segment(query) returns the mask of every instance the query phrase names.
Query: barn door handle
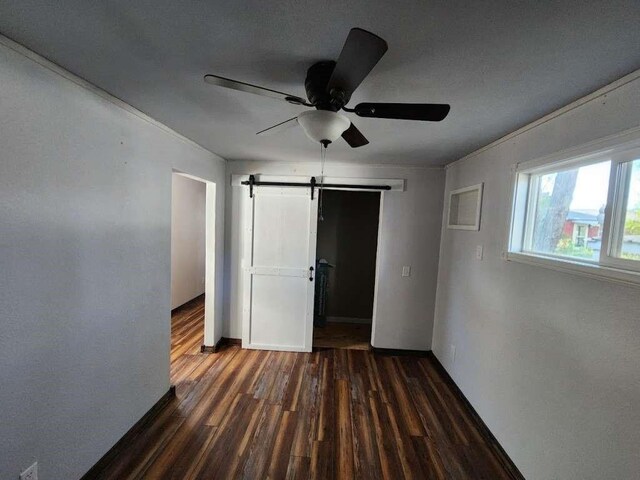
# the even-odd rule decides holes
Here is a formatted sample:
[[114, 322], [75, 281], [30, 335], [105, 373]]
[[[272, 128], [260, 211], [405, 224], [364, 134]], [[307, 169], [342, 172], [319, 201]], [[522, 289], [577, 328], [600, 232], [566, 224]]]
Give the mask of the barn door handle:
[[309, 280], [312, 281], [313, 281], [313, 275], [314, 267], [312, 266], [310, 267], [309, 268]]

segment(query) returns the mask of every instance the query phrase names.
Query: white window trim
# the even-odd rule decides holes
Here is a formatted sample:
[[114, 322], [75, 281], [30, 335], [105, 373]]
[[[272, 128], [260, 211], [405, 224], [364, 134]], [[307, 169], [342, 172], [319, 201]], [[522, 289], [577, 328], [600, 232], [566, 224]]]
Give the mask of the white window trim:
[[[624, 213], [627, 190], [619, 187], [623, 175], [630, 176], [630, 169], [620, 165], [630, 159], [624, 154], [640, 148], [640, 126], [630, 130], [551, 155], [514, 165], [512, 171], [511, 207], [507, 229], [507, 236], [503, 256], [505, 260], [543, 267], [559, 271], [631, 285], [640, 286], [640, 262], [631, 260], [616, 258], [611, 250], [621, 232], [611, 232], [612, 225], [621, 224], [619, 220]], [[547, 171], [558, 171], [559, 167], [573, 168], [596, 163], [610, 154], [612, 163], [607, 204], [603, 228], [600, 261], [595, 261], [523, 251], [522, 246], [526, 244], [526, 235], [530, 235], [530, 228], [525, 228], [526, 218], [531, 218], [531, 211], [536, 208], [529, 200], [529, 175], [543, 173]]]
[[596, 264], [579, 261], [575, 261], [566, 257], [554, 257], [527, 253], [507, 252], [507, 259], [509, 261], [543, 267], [549, 269], [578, 275], [621, 283], [640, 287], [640, 273]]

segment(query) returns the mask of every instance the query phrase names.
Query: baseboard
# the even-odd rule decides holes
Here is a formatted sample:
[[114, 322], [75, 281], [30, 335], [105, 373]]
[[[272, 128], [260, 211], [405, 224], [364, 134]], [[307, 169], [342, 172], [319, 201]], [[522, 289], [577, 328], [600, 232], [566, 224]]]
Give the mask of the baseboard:
[[222, 337], [218, 341], [214, 346], [201, 345], [201, 353], [216, 353], [220, 351], [222, 347], [227, 346], [235, 346], [233, 345], [241, 346], [241, 339]]
[[90, 480], [98, 477], [114, 459], [120, 455], [136, 436], [140, 434], [145, 428], [162, 410], [175, 396], [175, 386], [172, 385], [166, 393], [128, 430], [105, 455], [102, 456], [94, 466], [81, 477], [81, 480]]
[[430, 355], [432, 350], [408, 350], [398, 349], [380, 348], [371, 346], [371, 351], [375, 354], [393, 356], [408, 356], [425, 357]]
[[495, 437], [463, 393], [432, 351], [429, 351], [427, 355], [432, 361], [435, 368], [445, 381], [452, 391], [471, 413], [471, 415], [478, 426], [480, 433], [495, 452], [500, 462], [509, 473], [513, 480], [525, 480], [525, 478], [513, 462]]
[[177, 312], [183, 309], [189, 309], [195, 304], [203, 300], [204, 300], [205, 294], [203, 293], [184, 303], [172, 309], [171, 312], [172, 315]]
[[214, 346], [201, 345], [201, 353], [215, 353], [219, 352], [224, 343], [224, 337], [221, 337]]
[[201, 353], [216, 353], [219, 351], [220, 347], [220, 341], [218, 341], [215, 345], [211, 346], [204, 345], [201, 345]]
[[333, 316], [327, 316], [326, 319], [328, 323], [344, 323], [361, 324], [365, 324], [369, 325], [372, 324], [372, 319], [368, 318], [345, 317]]

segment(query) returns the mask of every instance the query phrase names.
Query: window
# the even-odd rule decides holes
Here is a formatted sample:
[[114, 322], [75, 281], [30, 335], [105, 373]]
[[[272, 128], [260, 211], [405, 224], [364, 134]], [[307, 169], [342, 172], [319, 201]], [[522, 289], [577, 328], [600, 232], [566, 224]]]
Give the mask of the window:
[[[600, 249], [600, 234], [604, 217], [604, 210], [607, 202], [608, 180], [611, 162], [606, 161], [593, 164], [550, 171], [543, 173], [530, 174], [530, 218], [527, 218], [524, 251], [542, 254], [572, 257], [588, 260], [597, 260]], [[587, 235], [588, 227], [592, 227], [592, 236], [590, 240]]]
[[587, 225], [580, 225], [576, 224], [574, 230], [574, 237], [571, 238], [575, 246], [579, 248], [587, 248], [587, 240], [586, 236], [587, 230]]
[[621, 198], [619, 202], [619, 216], [620, 220], [616, 223], [617, 235], [614, 235], [611, 251], [616, 258], [640, 261], [640, 158], [636, 160], [620, 164], [620, 190]]
[[516, 170], [515, 192], [507, 258], [599, 275], [612, 276], [625, 281], [640, 282], [640, 137], [631, 142], [584, 151], [578, 155], [555, 159], [548, 159], [518, 166]]

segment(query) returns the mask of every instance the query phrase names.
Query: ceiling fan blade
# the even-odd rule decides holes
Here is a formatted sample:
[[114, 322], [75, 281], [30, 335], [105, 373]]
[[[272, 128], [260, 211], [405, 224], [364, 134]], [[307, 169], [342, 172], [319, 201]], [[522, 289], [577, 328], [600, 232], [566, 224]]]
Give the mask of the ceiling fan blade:
[[279, 133], [298, 124], [296, 116], [292, 118], [265, 129], [256, 133], [256, 135], [269, 135]]
[[370, 72], [386, 52], [388, 47], [386, 41], [374, 34], [359, 28], [352, 28], [349, 33], [328, 83], [326, 91], [330, 94], [333, 89], [341, 90], [344, 94], [345, 104], [353, 92]]
[[422, 104], [388, 103], [360, 103], [352, 110], [357, 115], [363, 117], [396, 119], [428, 121], [437, 122], [443, 120], [448, 114], [450, 110], [450, 105], [446, 104]]
[[299, 97], [267, 88], [254, 85], [214, 75], [209, 74], [204, 77], [204, 82], [214, 85], [241, 91], [269, 97], [286, 101], [290, 103], [295, 104], [310, 106], [305, 100]]
[[361, 147], [369, 143], [368, 139], [358, 130], [352, 122], [348, 129], [342, 133], [342, 138], [353, 148]]

